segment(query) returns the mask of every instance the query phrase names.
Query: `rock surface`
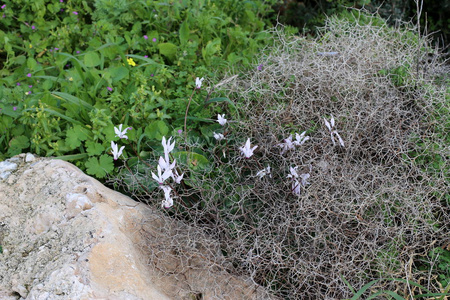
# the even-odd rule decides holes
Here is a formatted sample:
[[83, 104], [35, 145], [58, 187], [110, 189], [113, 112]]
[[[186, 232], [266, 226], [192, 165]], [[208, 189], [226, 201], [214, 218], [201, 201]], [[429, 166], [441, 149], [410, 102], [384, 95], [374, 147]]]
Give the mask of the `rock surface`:
[[217, 245], [200, 232], [165, 215], [103, 186], [100, 182], [86, 175], [70, 163], [59, 160], [37, 158], [29, 154], [22, 154], [0, 163], [0, 299], [109, 299], [146, 299], [272, 299], [265, 290], [241, 278], [229, 274]]

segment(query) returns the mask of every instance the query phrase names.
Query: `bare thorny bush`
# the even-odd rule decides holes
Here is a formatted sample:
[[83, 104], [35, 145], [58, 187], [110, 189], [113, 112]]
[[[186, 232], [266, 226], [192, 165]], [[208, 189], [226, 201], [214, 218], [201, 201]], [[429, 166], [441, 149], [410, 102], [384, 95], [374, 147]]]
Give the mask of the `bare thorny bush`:
[[[425, 272], [417, 271], [421, 263], [433, 263], [426, 254], [435, 247], [449, 247], [449, 202], [448, 197], [449, 148], [445, 140], [450, 116], [436, 114], [436, 107], [449, 109], [443, 88], [433, 83], [441, 67], [436, 60], [427, 60], [430, 48], [418, 46], [414, 31], [389, 28], [383, 25], [373, 25], [374, 19], [367, 17], [365, 26], [333, 18], [329, 20], [320, 37], [315, 39], [287, 38], [280, 27], [274, 29], [275, 43], [261, 58], [262, 70], [248, 72], [221, 87], [238, 106], [240, 118], [235, 114], [225, 128], [227, 141], [215, 142], [216, 146], [204, 150], [211, 161], [212, 168], [188, 172], [186, 182], [191, 188], [180, 192], [182, 196], [170, 213], [190, 222], [192, 226], [202, 229], [220, 245], [229, 272], [250, 277], [253, 281], [271, 289], [274, 294], [285, 299], [340, 299], [351, 296], [346, 280], [357, 290], [371, 280], [379, 278], [402, 278], [416, 281], [434, 291], [441, 291], [433, 268]], [[292, 193], [290, 180], [286, 178], [290, 168], [296, 166], [301, 173], [310, 173], [309, 183], [298, 196]], [[305, 132], [311, 138], [302, 145], [283, 153], [278, 145], [291, 134]], [[414, 286], [391, 281], [382, 281], [373, 288], [394, 290], [406, 296], [415, 294]], [[334, 145], [323, 120], [332, 116], [336, 121], [336, 127], [346, 146]], [[258, 148], [250, 159], [239, 157], [238, 149], [249, 138]], [[146, 201], [162, 197], [158, 189], [151, 195], [142, 192], [137, 184], [135, 189], [128, 185], [136, 197]], [[256, 172], [271, 165], [272, 176], [256, 177]], [[422, 157], [440, 157], [439, 167], [423, 161]], [[150, 170], [140, 170], [140, 178], [150, 177]], [[174, 235], [172, 248], [182, 247]], [[443, 132], [436, 129], [438, 123], [443, 124]], [[188, 146], [192, 150], [197, 146], [191, 141]], [[420, 60], [419, 68], [414, 67], [418, 56]], [[181, 138], [176, 146], [185, 147]]]

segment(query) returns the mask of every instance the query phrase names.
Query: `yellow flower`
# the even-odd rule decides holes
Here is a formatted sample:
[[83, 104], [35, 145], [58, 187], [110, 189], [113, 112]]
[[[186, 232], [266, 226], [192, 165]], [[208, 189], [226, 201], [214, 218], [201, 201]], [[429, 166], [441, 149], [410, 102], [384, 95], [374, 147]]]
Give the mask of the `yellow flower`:
[[127, 61], [130, 66], [136, 66], [136, 64], [132, 58], [127, 58]]

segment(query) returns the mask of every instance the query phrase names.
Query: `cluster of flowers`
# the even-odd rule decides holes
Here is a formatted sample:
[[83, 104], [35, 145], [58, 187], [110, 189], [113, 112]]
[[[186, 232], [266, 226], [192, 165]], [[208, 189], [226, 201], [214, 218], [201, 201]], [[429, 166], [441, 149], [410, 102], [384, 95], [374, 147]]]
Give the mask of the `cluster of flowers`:
[[172, 178], [175, 182], [175, 183], [180, 184], [183, 178], [184, 174], [179, 175], [175, 167], [176, 163], [176, 159], [175, 158], [171, 164], [170, 162], [169, 153], [173, 150], [175, 145], [175, 141], [171, 143], [172, 136], [166, 141], [165, 137], [162, 138], [162, 143], [164, 150], [164, 157], [160, 156], [157, 168], [158, 176], [152, 172], [152, 176], [158, 183], [160, 188], [164, 191], [165, 199], [162, 203], [163, 208], [170, 208], [173, 204], [173, 198], [171, 194], [173, 188], [169, 185], [165, 184], [165, 182], [168, 178]]
[[[175, 167], [176, 163], [175, 158], [171, 164], [169, 155], [174, 148], [175, 142], [171, 143], [172, 137], [167, 140], [164, 136], [162, 139], [162, 145], [164, 149], [164, 155], [159, 158], [157, 169], [157, 175], [152, 172], [152, 177], [158, 182], [159, 186], [163, 191], [165, 196], [162, 206], [166, 208], [173, 206], [173, 198], [171, 194], [174, 188], [164, 182], [171, 177], [175, 183], [180, 184], [184, 174], [179, 175]], [[297, 195], [301, 195], [301, 188], [311, 183], [307, 181], [310, 177], [309, 173], [298, 174], [298, 166], [290, 167], [290, 173], [286, 176], [292, 180], [292, 187], [291, 192]], [[281, 143], [275, 146], [281, 147], [281, 155], [293, 149], [297, 146], [302, 145], [311, 138], [306, 135], [306, 130], [300, 134], [296, 133], [294, 141], [292, 134]], [[334, 145], [337, 145], [334, 136], [336, 136], [341, 146], [344, 147], [344, 142], [335, 128], [335, 121], [332, 115], [329, 123], [324, 117], [325, 125], [330, 132], [331, 139]], [[251, 147], [251, 142], [249, 137], [245, 144], [239, 148], [241, 155], [247, 159], [253, 156], [255, 150], [258, 146]], [[119, 149], [117, 144], [111, 142], [112, 153], [115, 161], [122, 153], [124, 146]], [[128, 139], [125, 132], [133, 128], [129, 127], [122, 131], [122, 123], [118, 128], [114, 127], [115, 132], [117, 137]], [[257, 172], [256, 176], [260, 178], [267, 176], [272, 177], [270, 164], [265, 168]], [[224, 114], [218, 114], [217, 121], [221, 126], [225, 126], [228, 122]], [[214, 132], [213, 136], [218, 141], [225, 139], [224, 134]], [[196, 77], [196, 89], [200, 89], [204, 79]]]
[[[290, 167], [290, 174], [286, 177], [292, 179], [292, 193], [299, 195], [301, 194], [301, 188], [311, 183], [307, 181], [310, 177], [310, 173], [297, 174], [298, 165], [294, 167]], [[295, 142], [293, 139], [292, 133], [288, 138], [284, 139], [284, 143], [277, 144], [277, 146], [281, 147], [281, 155], [293, 149], [297, 146], [303, 145], [310, 137], [306, 135], [306, 130], [300, 134], [295, 133]], [[332, 142], [335, 147], [336, 143], [334, 137], [335, 136], [337, 137], [341, 146], [344, 147], [344, 142], [335, 128], [335, 121], [332, 115], [329, 123], [324, 117], [325, 126], [329, 129]], [[253, 154], [254, 151], [258, 146], [251, 147], [250, 139], [247, 139], [246, 144], [238, 149], [245, 158], [250, 158]], [[257, 172], [255, 176], [262, 178], [267, 175], [272, 178], [270, 164], [265, 168]], [[217, 118], [218, 123], [223, 126], [227, 123], [227, 119], [225, 119], [225, 114], [221, 115], [219, 114]], [[214, 132], [214, 138], [219, 141], [223, 140], [225, 138], [223, 134]]]
[[[116, 137], [118, 137], [121, 139], [126, 138], [124, 139], [128, 139], [128, 137], [126, 134], [127, 131], [132, 129], [132, 127], [125, 128], [122, 132], [122, 128], [123, 124], [120, 124], [118, 128], [116, 127], [114, 127], [115, 133], [116, 133]], [[117, 160], [122, 153], [122, 152], [125, 147], [126, 146], [122, 146], [119, 150], [118, 148], [118, 144], [117, 144], [112, 141], [111, 140], [111, 144], [112, 152], [114, 160]]]

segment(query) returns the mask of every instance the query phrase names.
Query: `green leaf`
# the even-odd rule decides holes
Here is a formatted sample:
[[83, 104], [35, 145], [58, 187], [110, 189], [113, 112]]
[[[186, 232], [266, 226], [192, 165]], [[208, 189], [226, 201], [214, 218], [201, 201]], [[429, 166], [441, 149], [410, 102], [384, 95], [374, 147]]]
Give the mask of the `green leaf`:
[[70, 149], [74, 149], [80, 146], [82, 141], [86, 140], [88, 138], [89, 134], [88, 130], [80, 125], [75, 125], [74, 127], [67, 130], [66, 137], [66, 144]]
[[182, 46], [186, 44], [188, 41], [190, 33], [187, 20], [186, 20], [181, 24], [179, 32], [180, 43]]
[[126, 67], [122, 66], [118, 66], [120, 67], [114, 67], [107, 70], [105, 74], [105, 78], [111, 78], [113, 83], [119, 82], [121, 80], [129, 76], [129, 71]]
[[91, 51], [92, 52], [87, 52], [84, 57], [84, 63], [86, 66], [87, 67], [95, 67], [97, 66], [101, 63], [99, 55], [95, 52]]
[[93, 157], [89, 158], [85, 165], [87, 169], [87, 173], [90, 175], [94, 175], [98, 178], [103, 178], [107, 175], [106, 174], [111, 172], [114, 170], [114, 166], [113, 159], [111, 156], [105, 154], [101, 156], [100, 155], [100, 160], [95, 157]]
[[83, 100], [69, 94], [60, 92], [52, 92], [51, 95], [56, 98], [59, 99], [65, 100], [70, 103], [72, 104], [79, 105], [90, 111], [94, 109], [92, 105]]
[[377, 282], [379, 281], [377, 280], [373, 280], [362, 287], [350, 300], [356, 300], [360, 298], [364, 293], [365, 292], [373, 285]]
[[173, 153], [174, 158], [176, 158], [179, 163], [183, 164], [188, 165], [189, 168], [193, 170], [209, 170], [213, 167], [212, 166], [208, 159], [204, 156], [200, 154], [195, 152], [180, 151], [178, 152]]
[[88, 152], [89, 156], [94, 156], [102, 154], [105, 150], [105, 147], [99, 143], [98, 143], [91, 141], [87, 141], [86, 144], [86, 151]]
[[169, 129], [163, 120], [156, 120], [149, 124], [145, 129], [145, 135], [150, 139], [155, 139], [160, 140], [164, 136], [168, 134], [169, 130]]
[[169, 60], [173, 61], [175, 58], [177, 50], [177, 46], [171, 43], [160, 43], [162, 44], [158, 44], [159, 51], [161, 55], [166, 56]]
[[31, 70], [35, 70], [36, 66], [37, 68], [37, 63], [35, 59], [31, 57], [29, 57], [27, 61], [27, 67]]
[[11, 156], [22, 153], [22, 149], [25, 149], [29, 147], [30, 146], [29, 139], [25, 136], [21, 135], [23, 136], [18, 136], [11, 139], [9, 143], [9, 147], [8, 152]]

